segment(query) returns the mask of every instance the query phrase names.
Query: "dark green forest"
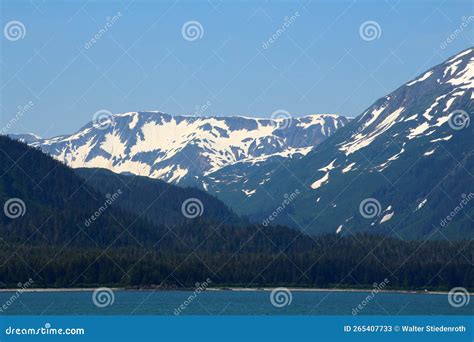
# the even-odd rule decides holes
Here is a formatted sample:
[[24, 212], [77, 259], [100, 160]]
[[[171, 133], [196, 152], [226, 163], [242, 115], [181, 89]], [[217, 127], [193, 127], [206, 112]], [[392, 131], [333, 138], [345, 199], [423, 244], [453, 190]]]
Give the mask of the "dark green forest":
[[[474, 241], [403, 241], [387, 236], [363, 234], [340, 236], [336, 235], [308, 236], [303, 232], [281, 226], [269, 227], [252, 224], [239, 218], [219, 200], [197, 189], [178, 187], [143, 177], [121, 176], [102, 170], [80, 170], [76, 172], [33, 148], [5, 137], [0, 137], [0, 199], [2, 204], [12, 198], [20, 198], [25, 204], [25, 214], [14, 219], [2, 214], [0, 220], [0, 286], [13, 288], [32, 277], [35, 287], [88, 287], [99, 286], [184, 288], [209, 278], [215, 287], [239, 286], [258, 287], [279, 285], [309, 287], [371, 287], [387, 278], [389, 282], [388, 289], [449, 289], [457, 285], [474, 289]], [[187, 219], [180, 213], [183, 200], [196, 197], [203, 203], [204, 214], [194, 219]], [[119, 189], [123, 193], [90, 224], [84, 223]]]
[[[294, 247], [274, 246], [269, 242], [260, 244], [268, 239], [260, 233], [246, 247], [239, 251], [224, 250], [234, 245], [236, 250], [240, 239], [235, 239], [224, 248], [220, 237], [214, 236], [195, 251], [177, 251], [172, 248], [143, 248], [133, 247], [104, 249], [100, 248], [67, 248], [40, 246], [13, 246], [2, 248], [0, 255], [3, 265], [0, 269], [0, 278], [4, 287], [15, 287], [17, 283], [31, 277], [36, 287], [91, 287], [101, 285], [120, 287], [159, 287], [164, 289], [189, 287], [208, 278], [212, 280], [212, 286], [226, 287], [231, 286], [256, 287], [273, 286], [367, 288], [388, 278], [388, 289], [445, 290], [461, 285], [473, 290], [474, 272], [471, 264], [474, 259], [473, 243], [452, 245], [441, 242], [428, 242], [418, 249], [419, 245], [413, 242], [403, 242], [378, 236], [359, 236], [353, 237], [321, 236], [312, 243], [300, 241]], [[239, 236], [244, 240], [249, 237], [243, 232]], [[210, 251], [214, 246], [218, 251]], [[296, 247], [305, 247], [302, 251]]]

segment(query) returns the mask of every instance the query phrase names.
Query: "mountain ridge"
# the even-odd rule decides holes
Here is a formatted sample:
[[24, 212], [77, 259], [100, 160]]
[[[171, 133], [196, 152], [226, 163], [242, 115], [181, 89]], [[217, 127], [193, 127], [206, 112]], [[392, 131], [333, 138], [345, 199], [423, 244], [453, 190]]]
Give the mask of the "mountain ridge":
[[[36, 149], [0, 135], [0, 198], [5, 205], [4, 212], [0, 217], [0, 288], [14, 288], [25, 279], [33, 279], [32, 286], [36, 288], [58, 288], [127, 287], [151, 289], [191, 288], [199, 281], [212, 277], [213, 285], [221, 287], [235, 286], [258, 287], [278, 286], [333, 287], [335, 283], [345, 287], [371, 288], [373, 283], [378, 279], [390, 276], [390, 269], [395, 273], [389, 286], [407, 289], [447, 289], [457, 286], [472, 287], [473, 270], [469, 262], [473, 254], [472, 241], [464, 253], [458, 252], [467, 246], [462, 242], [447, 243], [432, 241], [422, 244], [378, 236], [362, 235], [355, 237], [342, 237], [332, 234], [315, 238], [286, 227], [266, 227], [225, 220], [229, 214], [224, 205], [215, 206], [217, 200], [195, 189], [189, 190], [146, 177], [132, 176], [120, 176], [108, 170], [82, 170], [83, 178], [77, 175], [81, 170], [73, 170]], [[204, 205], [203, 217], [186, 218], [185, 222], [174, 221], [175, 214], [167, 217], [175, 222], [172, 227], [166, 227], [170, 222], [162, 217], [170, 210], [180, 216], [182, 198], [197, 195]], [[162, 197], [161, 205], [152, 206], [148, 197], [138, 198], [145, 188], [156, 187], [158, 192], [170, 189], [182, 194], [176, 196]], [[128, 192], [126, 186], [138, 181]], [[366, 250], [373, 247], [373, 252], [367, 257]], [[95, 220], [83, 220], [95, 214]], [[420, 267], [427, 271], [419, 274]]]
[[[365, 231], [400, 235], [409, 238], [431, 237], [436, 230], [439, 238], [462, 238], [473, 234], [469, 228], [474, 212], [468, 207], [456, 223], [443, 230], [439, 229], [443, 207], [454, 208], [462, 198], [470, 198], [473, 168], [472, 126], [469, 113], [473, 112], [474, 66], [474, 48], [469, 48], [426, 71], [376, 101], [360, 115], [351, 120], [331, 115], [314, 115], [301, 118], [263, 119], [232, 117], [191, 118], [154, 112], [124, 113], [105, 118], [106, 130], [100, 135], [83, 136], [98, 131], [91, 122], [74, 134], [30, 143], [58, 159], [77, 167], [103, 167], [118, 172], [130, 172], [130, 166], [144, 165], [145, 169], [133, 169], [134, 173], [201, 188], [220, 198], [238, 214], [259, 223], [273, 213], [295, 189], [301, 192], [272, 223], [296, 227], [314, 233]], [[378, 213], [368, 219], [361, 216], [360, 203], [372, 199]], [[124, 144], [121, 138], [132, 139], [130, 144]], [[132, 130], [139, 126], [139, 132]]]
[[262, 159], [283, 156], [297, 157], [305, 154], [311, 149], [348, 122], [347, 118], [333, 114], [317, 114], [296, 118], [288, 116], [274, 119], [260, 119], [236, 116], [226, 117], [195, 117], [178, 115], [174, 116], [160, 112], [128, 112], [113, 115], [107, 113], [84, 126], [73, 134], [44, 139], [29, 135], [10, 135], [41, 149], [55, 158], [73, 167], [92, 167], [107, 168], [118, 173], [125, 172], [157, 178], [173, 183], [199, 183], [199, 178], [232, 164], [256, 158]]
[[[474, 152], [469, 113], [473, 113], [474, 65], [474, 48], [469, 48], [426, 71], [377, 101], [357, 117], [299, 160], [289, 160], [249, 197], [245, 204], [236, 207], [241, 214], [246, 213], [256, 221], [262, 220], [279, 204], [273, 199], [282, 199], [284, 194], [299, 188], [302, 193], [274, 221], [316, 233], [326, 232], [351, 233], [358, 231], [367, 231], [400, 235], [406, 238], [425, 238], [435, 236], [439, 238], [468, 238], [472, 235], [472, 206], [466, 208], [454, 223], [440, 229], [441, 219], [473, 192]], [[366, 199], [376, 199], [377, 214], [368, 219], [360, 214], [359, 205]], [[260, 213], [254, 209], [258, 203]]]

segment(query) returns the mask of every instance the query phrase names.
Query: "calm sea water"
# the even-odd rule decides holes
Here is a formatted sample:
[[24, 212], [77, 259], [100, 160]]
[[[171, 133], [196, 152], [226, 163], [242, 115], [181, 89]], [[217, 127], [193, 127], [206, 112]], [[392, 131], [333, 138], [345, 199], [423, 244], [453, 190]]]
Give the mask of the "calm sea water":
[[7, 308], [0, 314], [7, 315], [68, 315], [72, 314], [87, 315], [174, 315], [179, 307], [181, 315], [351, 315], [353, 311], [358, 305], [363, 305], [357, 314], [362, 315], [474, 315], [474, 298], [470, 298], [470, 303], [458, 308], [453, 307], [449, 304], [447, 294], [424, 294], [378, 293], [372, 299], [367, 301], [370, 292], [322, 292], [291, 291], [291, 303], [280, 308], [274, 306], [270, 299], [271, 291], [210, 291], [202, 292], [192, 299], [194, 293], [190, 291], [114, 291], [112, 304], [109, 296], [104, 303], [110, 304], [102, 308], [98, 307], [94, 304], [92, 291], [77, 292], [67, 291], [59, 292], [25, 292], [13, 299], [15, 292], [0, 292], [0, 307], [7, 302]]

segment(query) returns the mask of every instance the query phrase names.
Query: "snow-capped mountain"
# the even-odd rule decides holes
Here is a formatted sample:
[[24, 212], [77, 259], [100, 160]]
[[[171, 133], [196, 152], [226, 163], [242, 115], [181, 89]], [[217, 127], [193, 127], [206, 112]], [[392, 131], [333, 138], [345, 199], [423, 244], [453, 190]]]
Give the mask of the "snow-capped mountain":
[[258, 119], [234, 116], [230, 117], [206, 117], [174, 116], [159, 112], [132, 112], [113, 115], [100, 122], [91, 122], [74, 134], [45, 139], [17, 136], [33, 146], [39, 147], [45, 152], [72, 167], [105, 168], [118, 173], [130, 173], [182, 184], [191, 184], [206, 187], [210, 180], [203, 184], [201, 179], [220, 170], [226, 166], [243, 163], [250, 167], [257, 161], [261, 162], [278, 158], [301, 157], [349, 121], [346, 117], [330, 114], [312, 115], [300, 118], [286, 119]]
[[[460, 53], [403, 85], [392, 93], [378, 100], [363, 113], [299, 160], [288, 160], [279, 168], [261, 170], [263, 175], [253, 177], [266, 180], [262, 184], [254, 183], [245, 187], [249, 196], [234, 201], [234, 207], [241, 214], [245, 214], [258, 221], [272, 216], [271, 222], [290, 225], [313, 233], [328, 232], [346, 233], [357, 231], [366, 231], [390, 233], [410, 238], [431, 237], [445, 238], [474, 236], [474, 149], [473, 124], [469, 125], [474, 109], [474, 48]], [[293, 194], [297, 188], [300, 194], [287, 203], [288, 194]]]
[[32, 144], [34, 143], [42, 140], [41, 137], [31, 133], [28, 133], [24, 134], [10, 134], [11, 137], [23, 142], [27, 144]]

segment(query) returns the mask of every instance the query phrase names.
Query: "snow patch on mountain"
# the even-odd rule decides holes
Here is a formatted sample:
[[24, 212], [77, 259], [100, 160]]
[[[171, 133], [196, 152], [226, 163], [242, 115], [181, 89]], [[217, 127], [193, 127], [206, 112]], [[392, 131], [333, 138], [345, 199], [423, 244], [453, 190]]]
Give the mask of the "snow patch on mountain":
[[436, 148], [433, 149], [424, 153], [423, 155], [425, 156], [429, 156], [433, 154], [435, 152]]
[[242, 188], [242, 193], [243, 191], [246, 196], [250, 196], [254, 194], [256, 191], [256, 189], [251, 190], [243, 189]]
[[381, 224], [388, 221], [393, 218], [394, 212], [390, 212], [392, 213], [388, 213], [383, 216], [379, 223]]
[[427, 200], [426, 198], [422, 200], [418, 205], [415, 210], [416, 211], [418, 211], [420, 209], [426, 204]]
[[436, 139], [430, 141], [430, 142], [434, 143], [432, 142], [446, 141], [450, 140], [453, 136], [454, 135], [450, 135], [448, 136]]
[[421, 82], [425, 80], [432, 75], [433, 75], [433, 71], [429, 71], [424, 74], [424, 75], [417, 79], [406, 84], [407, 86], [411, 86], [416, 83]]
[[313, 183], [311, 184], [311, 188], [314, 189], [316, 189], [327, 183], [329, 179], [329, 172], [326, 172], [324, 176], [321, 178], [317, 180]]
[[364, 130], [368, 130], [369, 127], [375, 123], [377, 118], [387, 109], [384, 107], [376, 109], [371, 113], [373, 114], [371, 120], [368, 122], [371, 124], [366, 124], [363, 126], [362, 133], [358, 133], [352, 140], [342, 145], [339, 150], [343, 151], [347, 156], [371, 144], [375, 140], [382, 134], [386, 132], [390, 127], [394, 125], [397, 119], [400, 115], [405, 109], [404, 107], [401, 107], [387, 115], [375, 128], [372, 128], [368, 134], [363, 134]]
[[153, 112], [130, 112], [112, 115], [109, 127], [95, 127], [91, 122], [74, 134], [45, 139], [30, 139], [32, 145], [40, 148], [48, 154], [72, 167], [95, 167], [106, 168], [116, 172], [124, 172], [158, 178], [171, 182], [195, 181], [203, 176], [214, 175], [225, 167], [240, 164], [246, 167], [251, 167], [280, 158], [299, 158], [305, 155], [326, 138], [348, 122], [347, 118], [333, 114], [316, 114], [292, 119], [289, 127], [281, 128], [276, 120], [239, 117], [206, 117], [174, 116], [155, 111]]
[[319, 169], [319, 171], [322, 171], [327, 172], [335, 168], [334, 165], [334, 164], [336, 160], [335, 158], [334, 160], [327, 165]]
[[357, 163], [353, 162], [351, 163], [342, 169], [342, 173], [345, 173], [351, 171], [352, 169], [356, 164]]

